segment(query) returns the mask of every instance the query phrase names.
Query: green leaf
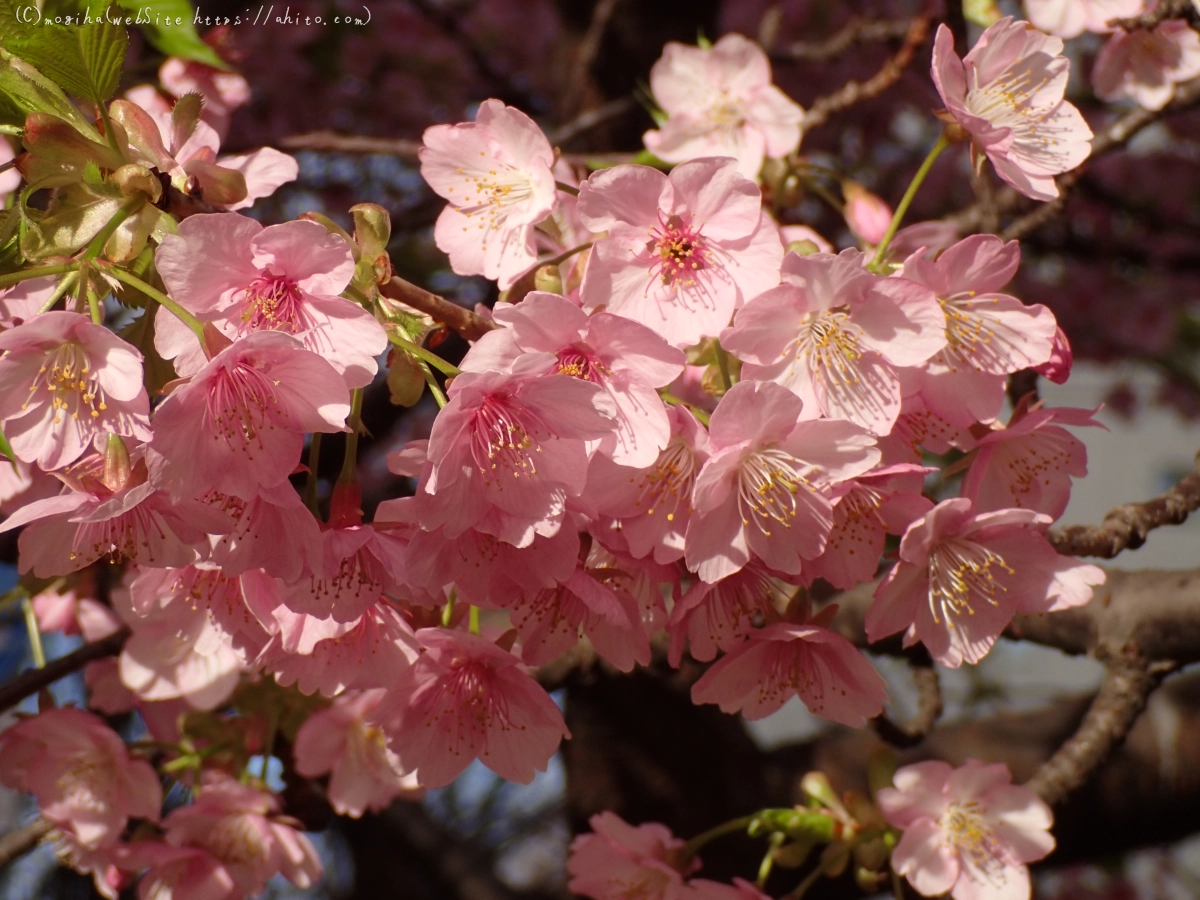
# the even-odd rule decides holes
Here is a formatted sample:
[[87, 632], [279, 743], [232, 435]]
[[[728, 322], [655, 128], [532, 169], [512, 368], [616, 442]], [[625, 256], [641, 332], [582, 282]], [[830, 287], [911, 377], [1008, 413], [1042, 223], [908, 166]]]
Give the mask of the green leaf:
[[29, 113], [39, 112], [48, 113], [69, 122], [79, 132], [96, 141], [102, 140], [100, 134], [67, 97], [62, 89], [26, 60], [0, 47], [0, 92], [21, 117], [22, 122]]
[[9, 462], [14, 470], [16, 470], [16, 459], [11, 447], [3, 431], [0, 431], [0, 455], [3, 455]]
[[116, 0], [121, 7], [134, 14], [134, 24], [139, 26], [154, 47], [165, 54], [199, 62], [227, 71], [229, 67], [213, 48], [203, 41], [195, 29], [193, 8], [189, 0]]
[[80, 98], [102, 105], [116, 93], [128, 44], [128, 36], [124, 26], [89, 14], [94, 20], [91, 24], [68, 26], [42, 25], [27, 37], [11, 42], [11, 49], [69, 92]]
[[0, 0], [0, 45], [7, 46], [14, 41], [26, 37], [31, 30], [30, 24], [21, 21], [29, 17], [27, 11], [32, 4], [15, 0]]

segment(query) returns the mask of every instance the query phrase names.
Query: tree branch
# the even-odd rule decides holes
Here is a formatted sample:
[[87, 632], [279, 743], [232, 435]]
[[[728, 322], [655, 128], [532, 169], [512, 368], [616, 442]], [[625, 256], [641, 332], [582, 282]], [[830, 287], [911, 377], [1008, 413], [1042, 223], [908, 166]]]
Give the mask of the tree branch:
[[83, 668], [87, 663], [119, 653], [131, 633], [126, 627], [102, 639], [85, 644], [69, 654], [49, 662], [41, 669], [28, 670], [0, 688], [0, 712], [5, 711], [64, 677]]
[[1136, 549], [1144, 544], [1149, 532], [1158, 527], [1183, 523], [1190, 513], [1200, 508], [1200, 463], [1198, 468], [1179, 482], [1164, 494], [1147, 501], [1122, 505], [1110, 511], [1100, 526], [1071, 525], [1050, 532], [1049, 539], [1059, 552], [1068, 555], [1113, 558], [1126, 549]]
[[581, 102], [589, 71], [599, 50], [607, 26], [620, 0], [597, 0], [592, 12], [591, 20], [582, 40], [577, 49], [568, 82], [559, 107], [564, 115], [574, 114]]
[[6, 834], [0, 837], [0, 869], [31, 850], [55, 827], [47, 819], [39, 818], [30, 824]]
[[286, 149], [324, 150], [353, 153], [375, 153], [395, 156], [410, 160], [417, 160], [421, 142], [415, 140], [349, 135], [340, 135], [328, 129], [283, 137], [279, 144]]
[[388, 298], [399, 301], [427, 314], [456, 331], [465, 339], [471, 341], [477, 340], [489, 331], [495, 329], [494, 325], [472, 311], [458, 305], [440, 296], [427, 291], [397, 276], [393, 276], [390, 280], [380, 286], [380, 292]]
[[828, 38], [822, 41], [796, 42], [771, 53], [772, 58], [779, 60], [825, 61], [839, 56], [856, 45], [871, 42], [879, 42], [902, 38], [907, 36], [916, 19], [880, 20], [855, 16], [845, 26]]
[[1141, 659], [1124, 659], [1111, 662], [1099, 690], [1078, 729], [1037, 772], [1025, 785], [1051, 806], [1057, 805], [1070, 793], [1087, 782], [1124, 740], [1145, 707], [1149, 696], [1175, 666], [1170, 662], [1151, 663]]
[[911, 61], [917, 49], [925, 41], [931, 21], [927, 16], [910, 20], [904, 42], [898, 52], [887, 60], [876, 74], [865, 82], [850, 81], [832, 94], [816, 99], [804, 117], [802, 129], [806, 132], [823, 124], [834, 114], [881, 93], [894, 84]]
[[1137, 16], [1125, 18], [1116, 18], [1108, 21], [1108, 27], [1119, 28], [1127, 31], [1152, 29], [1165, 20], [1178, 18], [1196, 21], [1196, 14], [1191, 0], [1159, 0], [1156, 6], [1150, 11]]
[[546, 136], [554, 147], [567, 143], [576, 137], [604, 122], [617, 117], [636, 108], [632, 97], [621, 97], [589, 110], [582, 112], [571, 121], [556, 129]]
[[904, 748], [916, 746], [931, 732], [943, 710], [943, 700], [938, 672], [927, 653], [924, 659], [914, 664], [912, 675], [918, 694], [918, 707], [916, 715], [908, 722], [901, 725], [893, 722], [884, 714], [871, 721], [881, 739], [897, 747]]

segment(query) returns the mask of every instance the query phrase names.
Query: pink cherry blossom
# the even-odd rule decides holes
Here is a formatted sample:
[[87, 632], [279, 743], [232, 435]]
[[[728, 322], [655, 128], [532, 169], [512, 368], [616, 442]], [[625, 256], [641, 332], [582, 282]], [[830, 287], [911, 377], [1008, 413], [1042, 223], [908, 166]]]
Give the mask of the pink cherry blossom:
[[242, 900], [247, 894], [236, 882], [221, 860], [206, 850], [196, 846], [178, 847], [154, 840], [140, 840], [122, 848], [121, 865], [133, 871], [146, 869], [138, 884], [138, 900]]
[[725, 156], [736, 158], [739, 172], [747, 178], [757, 178], [764, 157], [781, 158], [799, 146], [804, 110], [773, 85], [769, 60], [761, 47], [739, 34], [727, 34], [709, 49], [670, 42], [665, 47], [662, 56], [651, 69], [650, 86], [656, 102], [669, 117], [659, 130], [648, 131], [644, 136], [645, 146], [661, 159], [671, 162], [684, 162], [702, 157]]
[[559, 295], [532, 291], [519, 305], [497, 304], [493, 311], [494, 320], [506, 326], [489, 332], [474, 344], [460, 365], [462, 372], [517, 372], [527, 374], [564, 374], [599, 385], [611, 398], [616, 411], [614, 430], [599, 443], [598, 451], [623, 466], [643, 467], [652, 464], [670, 437], [670, 422], [656, 390], [669, 384], [683, 371], [685, 356], [645, 326], [608, 312], [589, 316], [575, 304]]
[[218, 860], [245, 896], [259, 894], [273, 875], [281, 874], [298, 887], [307, 888], [319, 880], [322, 870], [314, 848], [306, 836], [292, 825], [278, 817], [279, 803], [275, 797], [239, 783], [229, 776], [207, 773], [193, 804], [175, 808], [163, 821], [166, 843], [178, 847], [195, 847], [205, 850]]
[[875, 577], [888, 534], [902, 535], [913, 521], [928, 512], [934, 503], [921, 495], [925, 474], [936, 470], [920, 466], [900, 464], [876, 469], [838, 485], [832, 490], [834, 520], [825, 551], [806, 565], [804, 575], [807, 580], [822, 578], [838, 589], [845, 590]]
[[561, 525], [567, 498], [580, 496], [586, 484], [589, 443], [606, 437], [614, 427], [612, 398], [596, 384], [563, 375], [533, 376], [492, 373], [464, 373], [456, 377], [450, 391], [450, 401], [435, 420], [428, 444], [429, 474], [418, 489], [418, 497], [427, 503], [420, 516], [423, 528], [446, 527], [450, 536], [474, 525], [520, 547], [529, 544], [535, 533], [551, 537]]
[[968, 498], [946, 499], [909, 527], [900, 545], [900, 561], [880, 584], [864, 624], [871, 642], [903, 630], [905, 647], [921, 641], [936, 661], [953, 668], [982, 659], [1015, 614], [1049, 612], [1085, 604], [1091, 599], [1093, 588], [1106, 580], [1103, 570], [1057, 554], [1042, 533], [1051, 518], [1029, 510], [1011, 509], [979, 513]]
[[330, 616], [337, 622], [357, 621], [384, 593], [396, 594], [405, 577], [405, 541], [366, 524], [342, 528], [329, 528], [321, 533], [323, 552], [318, 568], [307, 576], [284, 586], [281, 594], [283, 602], [292, 611], [321, 617]]
[[128, 479], [111, 487], [104, 483], [104, 457], [95, 453], [59, 474], [68, 484], [61, 494], [25, 504], [0, 524], [0, 533], [26, 524], [18, 540], [20, 572], [32, 572], [39, 577], [70, 574], [106, 557], [113, 561], [129, 560], [148, 566], [184, 567], [207, 555], [209, 534], [222, 534], [230, 528], [228, 518], [198, 502], [187, 500], [175, 501], [149, 483], [146, 467], [140, 460], [134, 465]]
[[924, 896], [939, 896], [948, 892], [956, 900], [1028, 900], [1032, 892], [1027, 863], [1042, 859], [1056, 847], [1049, 830], [1054, 821], [1050, 808], [1028, 788], [1011, 784], [1011, 774], [1005, 764], [987, 764], [971, 759], [957, 769], [942, 761], [928, 761], [902, 767], [895, 772], [892, 787], [879, 790], [876, 800], [886, 821], [905, 832], [892, 852], [891, 867]]
[[1072, 478], [1081, 478], [1087, 475], [1087, 451], [1082, 442], [1064, 429], [1060, 425], [1106, 427], [1093, 418], [1098, 411], [1070, 408], [1042, 408], [1026, 414], [1003, 429], [995, 430], [980, 438], [975, 457], [963, 481], [962, 495], [973, 500], [976, 511], [983, 512], [1011, 508], [1031, 509], [1056, 520], [1063, 514], [1069, 501]]
[[621, 584], [607, 584], [587, 569], [576, 569], [562, 584], [533, 593], [527, 593], [507, 604], [513, 624], [521, 639], [522, 659], [532, 666], [549, 662], [575, 646], [581, 636], [587, 636], [598, 654], [620, 671], [630, 672], [636, 663], [648, 665], [651, 659], [649, 642], [642, 626], [638, 602]]
[[130, 758], [124, 741], [97, 716], [76, 708], [52, 709], [19, 721], [0, 733], [0, 781], [9, 788], [35, 794], [43, 816], [85, 848], [94, 849], [117, 842], [130, 817], [158, 820], [163, 798], [157, 775], [147, 762]]
[[686, 534], [685, 557], [689, 570], [696, 571], [704, 581], [714, 582], [744, 567], [754, 555], [770, 568], [786, 574], [799, 573], [802, 559], [813, 559], [823, 551], [832, 523], [832, 504], [822, 491], [831, 485], [869, 470], [880, 460], [872, 436], [849, 422], [818, 420], [799, 422], [803, 403], [791, 391], [771, 382], [741, 381], [725, 394], [711, 418], [710, 435], [713, 452], [696, 478], [693, 501], [693, 515]]
[[1085, 31], [1104, 33], [1110, 31], [1108, 23], [1112, 19], [1138, 16], [1146, 6], [1146, 0], [1024, 0], [1030, 22], [1042, 31], [1064, 38], [1077, 37]]
[[562, 738], [571, 736], [558, 709], [543, 689], [522, 668], [517, 657], [478, 635], [438, 628], [424, 628], [416, 633], [424, 651], [412, 666], [400, 673], [378, 713], [389, 735], [390, 744], [407, 766], [415, 767], [420, 785], [431, 788], [450, 784], [476, 757], [499, 776], [523, 784], [531, 783], [537, 771], [544, 771]]
[[433, 126], [425, 130], [420, 151], [421, 173], [434, 191], [450, 203], [438, 218], [434, 237], [439, 248], [448, 254], [454, 272], [464, 275], [480, 274], [497, 281], [503, 291], [536, 262], [535, 226], [550, 215], [558, 204], [553, 169], [556, 154], [540, 128], [525, 114], [494, 99], [482, 102], [474, 122]]
[[793, 696], [798, 696], [813, 714], [848, 726], [861, 727], [866, 719], [879, 715], [888, 699], [885, 683], [863, 654], [841, 636], [818, 624], [779, 621], [753, 632], [747, 640], [712, 665], [692, 688], [693, 703], [718, 703], [723, 712], [732, 713], [741, 710], [746, 719], [762, 719], [779, 709]]
[[[249, 217], [201, 213], [179, 223], [178, 234], [165, 236], [154, 260], [172, 298], [205, 321], [210, 321], [231, 340], [261, 330], [281, 331], [291, 335], [342, 373], [350, 389], [369, 385], [377, 370], [376, 358], [387, 348], [387, 335], [373, 316], [359, 305], [338, 295], [349, 285], [355, 264], [348, 243], [312, 221], [294, 221], [265, 227]], [[156, 347], [165, 358], [174, 359], [180, 375], [193, 375], [205, 362], [194, 334], [165, 310], [156, 317]]]
[[700, 580], [692, 584], [674, 606], [666, 626], [670, 639], [668, 658], [672, 666], [679, 666], [685, 645], [693, 659], [705, 662], [715, 659], [718, 651], [730, 652], [737, 648], [754, 629], [778, 609], [782, 609], [796, 588], [775, 577], [759, 563], [752, 561], [742, 569], [711, 584]]
[[[23, 324], [37, 315], [53, 294], [59, 279], [53, 275], [44, 277], [27, 279], [9, 288], [0, 289], [0, 328], [9, 329]], [[16, 170], [0, 174], [1, 180]], [[2, 148], [0, 148], [0, 163], [4, 162]], [[2, 191], [0, 191], [0, 204], [2, 201]], [[6, 142], [0, 141], [6, 147]]]
[[667, 827], [655, 822], [632, 827], [614, 813], [605, 811], [588, 819], [593, 832], [577, 836], [570, 846], [567, 869], [572, 878], [568, 886], [570, 892], [598, 900], [620, 900], [635, 895], [642, 900], [690, 900], [695, 896], [683, 878], [699, 867], [699, 859], [686, 860], [682, 855], [684, 841], [674, 836]]
[[[140, 572], [129, 588], [127, 621], [134, 631], [121, 652], [120, 673], [122, 682], [143, 700], [156, 701], [184, 698], [194, 708], [211, 710], [225, 701], [236, 687], [240, 678], [265, 645], [270, 637], [246, 604], [240, 582], [216, 569], [189, 567], [185, 569], [148, 569]], [[113, 592], [115, 605], [122, 592]]]
[[285, 481], [277, 486], [259, 489], [256, 495], [247, 499], [214, 491], [207, 492], [201, 500], [230, 519], [232, 527], [227, 534], [212, 536], [210, 561], [229, 576], [236, 576], [250, 570], [261, 569], [286, 582], [298, 581], [305, 572], [317, 571], [321, 565], [323, 549], [320, 526], [290, 483]]
[[721, 333], [721, 344], [744, 362], [743, 378], [781, 383], [804, 401], [805, 418], [827, 417], [853, 422], [877, 434], [888, 434], [901, 408], [901, 386], [897, 367], [916, 366], [945, 347], [945, 317], [931, 291], [903, 277], [878, 278], [865, 269], [861, 252], [851, 249], [838, 254], [788, 255], [782, 265], [783, 284], [757, 296], [739, 310], [732, 326]]
[[172, 56], [167, 58], [159, 68], [159, 80], [166, 91], [178, 98], [190, 93], [198, 93], [205, 99], [201, 115], [203, 120], [207, 122], [224, 138], [233, 111], [249, 103], [251, 99], [250, 85], [242, 75], [236, 72], [223, 71], [203, 63]]
[[347, 690], [366, 690], [389, 685], [416, 659], [419, 649], [412, 628], [395, 607], [381, 599], [356, 621], [344, 623], [293, 613], [282, 605], [275, 607], [273, 616], [278, 629], [257, 659], [258, 666], [274, 675], [276, 681], [283, 686], [295, 684], [301, 693], [308, 695], [318, 692], [329, 698]]
[[614, 519], [629, 553], [636, 558], [652, 557], [658, 563], [669, 564], [683, 557], [685, 536], [692, 510], [692, 495], [696, 477], [709, 454], [708, 433], [686, 407], [672, 406], [666, 411], [671, 430], [670, 439], [653, 464], [637, 470], [618, 465], [599, 455], [593, 458], [588, 477], [586, 496], [601, 515]]
[[1169, 19], [1158, 24], [1153, 30], [1143, 29], [1128, 33], [1119, 28], [1097, 55], [1092, 72], [1092, 80], [1097, 96], [1110, 103], [1127, 97], [1150, 111], [1162, 109], [1172, 98], [1176, 85], [1200, 75], [1200, 35], [1182, 19]]
[[945, 348], [927, 362], [920, 373], [908, 376], [906, 387], [921, 393], [926, 405], [943, 419], [961, 427], [995, 418], [1003, 401], [1005, 375], [1045, 363], [1052, 355], [1057, 325], [1052, 311], [1041, 305], [1028, 305], [1000, 291], [1015, 275], [1021, 259], [1017, 241], [1004, 242], [994, 235], [973, 235], [943, 251], [935, 262], [915, 253], [904, 262], [904, 276], [926, 286], [936, 294], [945, 315]]
[[295, 338], [279, 332], [265, 331], [248, 334], [218, 354], [186, 384], [175, 389], [155, 410], [156, 435], [146, 459], [156, 485], [169, 489], [175, 497], [195, 497], [213, 491], [252, 499], [260, 489], [281, 485], [299, 462], [306, 433], [343, 431], [350, 409], [348, 388], [335, 369], [319, 355], [303, 348]]
[[0, 359], [0, 422], [16, 457], [47, 470], [58, 469], [77, 460], [87, 450], [95, 436], [106, 432], [150, 440], [149, 400], [143, 385], [142, 354], [104, 327], [77, 313], [48, 311], [0, 334], [0, 351], [7, 351]]
[[1005, 17], [986, 29], [970, 52], [961, 60], [955, 52], [950, 28], [940, 25], [935, 40], [932, 75], [950, 117], [970, 134], [977, 161], [985, 154], [995, 167], [998, 175], [1021, 193], [1036, 200], [1050, 200], [1060, 195], [1053, 176], [1077, 167], [1089, 154], [1092, 133], [1077, 108], [1063, 99], [1068, 77], [1069, 61], [1062, 54], [1062, 40], [1042, 34], [1027, 23]]
[[368, 809], [377, 812], [386, 808], [396, 797], [407, 794], [418, 798], [416, 777], [407, 773], [399, 757], [387, 746], [384, 731], [366, 720], [387, 693], [382, 689], [339, 695], [330, 707], [311, 714], [298, 731], [293, 747], [296, 771], [307, 778], [330, 774], [327, 797], [338, 814], [358, 818]]
[[682, 163], [668, 175], [646, 166], [621, 165], [595, 173], [580, 187], [579, 213], [590, 229], [609, 234], [592, 248], [580, 295], [587, 311], [604, 310], [648, 326], [676, 347], [687, 347], [704, 336], [716, 336], [744, 301], [778, 284], [778, 268], [784, 254], [777, 227], [762, 214], [759, 187], [739, 174], [732, 159], [708, 158]]

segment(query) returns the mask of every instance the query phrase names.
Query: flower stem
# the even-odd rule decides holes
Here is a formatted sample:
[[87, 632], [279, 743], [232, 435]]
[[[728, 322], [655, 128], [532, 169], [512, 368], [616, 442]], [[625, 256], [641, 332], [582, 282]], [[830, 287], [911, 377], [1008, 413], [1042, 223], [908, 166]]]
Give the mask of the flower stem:
[[106, 270], [117, 279], [142, 292], [159, 303], [188, 326], [198, 338], [203, 348], [206, 344], [203, 323], [168, 296], [130, 273], [114, 267]]
[[578, 196], [580, 190], [570, 185], [556, 180], [555, 185], [556, 189], [572, 196]]
[[30, 598], [26, 595], [21, 601], [24, 619], [29, 638], [31, 652], [36, 668], [41, 669], [46, 667], [46, 659], [36, 614]]
[[685, 860], [690, 860], [706, 844], [719, 837], [736, 832], [747, 830], [756, 816], [751, 814], [721, 824], [689, 840], [681, 850], [682, 855]]
[[764, 889], [774, 864], [776, 851], [782, 844], [786, 838], [785, 834], [778, 832], [771, 835], [769, 846], [761, 861], [756, 881], [757, 887]]
[[308, 471], [305, 484], [304, 499], [305, 504], [315, 518], [319, 518], [318, 505], [318, 470], [322, 433], [316, 432], [311, 435], [307, 464]]
[[434, 398], [440, 409], [447, 405], [448, 401], [444, 393], [438, 384], [428, 364], [422, 360], [418, 360], [418, 365], [421, 370], [431, 394]]
[[452, 364], [417, 344], [413, 342], [394, 334], [389, 334], [390, 342], [416, 358], [425, 362], [437, 369], [447, 376], [454, 376], [460, 374], [460, 370]]
[[71, 290], [78, 278], [78, 272], [74, 271], [68, 273], [62, 278], [52, 294], [39, 310], [39, 314], [47, 312], [54, 308], [54, 307], [63, 296]]
[[706, 426], [709, 424], [709, 413], [702, 409], [668, 392], [664, 391], [660, 393], [661, 399], [668, 404], [687, 407], [696, 419]]
[[16, 272], [0, 275], [0, 289], [8, 288], [25, 280], [51, 275], [61, 274], [75, 271], [79, 264], [75, 262], [64, 263], [20, 270]]
[[567, 250], [555, 257], [539, 262], [538, 267], [550, 265], [559, 265], [571, 257], [577, 254], [589, 249], [594, 245], [594, 241], [588, 241]]
[[918, 169], [895, 211], [888, 228], [878, 246], [869, 268], [878, 273], [889, 245], [896, 233], [915, 195], [938, 157], [951, 143], [944, 132], [939, 137]]
[[441, 618], [441, 623], [442, 627], [449, 627], [453, 619], [456, 597], [456, 591], [452, 588], [446, 603], [443, 608]]
[[357, 450], [361, 420], [361, 412], [364, 390], [360, 388], [353, 390], [351, 394], [351, 408], [347, 421], [351, 430], [347, 436], [342, 468], [337, 481], [345, 483], [354, 481], [356, 474]]
[[470, 634], [481, 635], [480, 618], [480, 612], [478, 606], [472, 605], [469, 608], [469, 617], [468, 624]]
[[99, 256], [108, 240], [112, 235], [129, 216], [138, 211], [145, 204], [145, 197], [141, 194], [137, 194], [126, 201], [103, 227], [92, 240], [84, 254], [84, 260], [94, 259]]
[[721, 346], [719, 342], [715, 342], [715, 347], [716, 357], [721, 377], [722, 385], [725, 391], [731, 389], [733, 383], [732, 380], [727, 352]]

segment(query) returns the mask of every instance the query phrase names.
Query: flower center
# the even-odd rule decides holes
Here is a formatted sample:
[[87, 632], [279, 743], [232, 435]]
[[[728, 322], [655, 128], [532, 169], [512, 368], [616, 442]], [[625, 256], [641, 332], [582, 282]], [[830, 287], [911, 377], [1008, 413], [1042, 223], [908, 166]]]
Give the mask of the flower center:
[[256, 443], [261, 447], [260, 433], [274, 428], [271, 412], [272, 407], [278, 406], [274, 383], [264, 372], [249, 365], [240, 364], [217, 373], [208, 392], [206, 414], [216, 433], [225, 439], [230, 447], [245, 449]]
[[[969, 90], [965, 102], [969, 111], [991, 123], [993, 127], [1008, 128], [1020, 133], [1021, 142], [1033, 141], [1045, 143], [1051, 138], [1038, 135], [1038, 126], [1057, 105], [1033, 106], [1033, 100], [1050, 79], [1049, 75], [1035, 76], [1033, 67], [1026, 65], [1027, 60], [1017, 60], [1011, 67], [986, 85], [976, 85]], [[978, 78], [978, 72], [972, 72], [973, 80]]]
[[557, 352], [558, 365], [556, 372], [586, 381], [599, 384], [611, 373], [611, 369], [604, 365], [596, 355], [586, 348], [570, 347]]
[[996, 593], [1007, 593], [1008, 589], [999, 579], [1003, 579], [1002, 572], [1012, 575], [1014, 571], [1001, 556], [974, 542], [960, 539], [952, 539], [937, 545], [928, 559], [929, 601], [935, 624], [939, 622], [939, 610], [945, 618], [948, 627], [954, 627], [954, 617], [961, 614], [974, 615], [973, 601], [981, 600], [993, 606], [997, 605]]
[[775, 522], [788, 529], [797, 514], [796, 495], [801, 486], [814, 491], [800, 471], [803, 465], [793, 457], [777, 449], [767, 449], [752, 454], [744, 460], [739, 471], [739, 508], [745, 526], [753, 521], [766, 538], [771, 536], [771, 523]]
[[267, 860], [269, 853], [266, 841], [260, 829], [249, 815], [230, 815], [219, 820], [205, 840], [205, 848], [224, 863], [258, 866]]
[[860, 379], [855, 363], [862, 357], [863, 353], [858, 344], [854, 326], [849, 321], [848, 312], [843, 308], [809, 315], [807, 325], [794, 345], [797, 361], [805, 360], [814, 379], [822, 380], [834, 387], [844, 388], [858, 383]]
[[988, 811], [980, 802], [973, 800], [950, 803], [939, 823], [944, 844], [962, 855], [969, 864], [967, 868], [968, 875], [973, 878], [981, 874], [992, 884], [1002, 884], [1005, 880], [1006, 853], [999, 844], [984, 817]]
[[[501, 170], [480, 168], [469, 171], [461, 167], [457, 170], [466, 186], [462, 197], [451, 201], [467, 218], [476, 220], [478, 229], [485, 232], [485, 243], [482, 249], [486, 250], [486, 234], [503, 227], [508, 215], [513, 208], [533, 197], [533, 188], [528, 174], [510, 166], [505, 166]], [[463, 230], [468, 231], [470, 226], [464, 226]]]
[[72, 757], [67, 768], [60, 774], [55, 783], [64, 800], [69, 806], [102, 814], [112, 808], [116, 797], [115, 787], [117, 780], [111, 761], [99, 753], [85, 752]]
[[98, 377], [91, 369], [87, 355], [80, 346], [74, 343], [65, 343], [58, 346], [42, 365], [29, 388], [30, 396], [21, 406], [25, 410], [43, 389], [47, 392], [54, 413], [53, 422], [59, 424], [64, 413], [69, 413], [72, 418], [79, 419], [81, 411], [86, 411], [89, 419], [95, 419], [107, 408]]
[[243, 322], [242, 331], [275, 330], [293, 334], [305, 331], [312, 327], [311, 318], [305, 309], [301, 293], [296, 282], [266, 269], [244, 289], [244, 306], [241, 316]]
[[538, 473], [535, 454], [542, 452], [539, 442], [528, 426], [532, 424], [535, 431], [537, 423], [527, 422], [531, 414], [511, 403], [507, 397], [493, 395], [487, 397], [474, 414], [472, 421], [472, 454], [481, 474], [487, 479], [488, 474], [499, 475], [509, 471], [514, 478], [522, 476], [533, 477]]
[[681, 440], [674, 440], [660, 454], [654, 466], [642, 474], [640, 480], [641, 494], [636, 502], [638, 506], [647, 505], [646, 515], [654, 515], [661, 505], [669, 510], [666, 515], [667, 522], [673, 522], [682, 505], [684, 515], [690, 514], [692, 489], [695, 478], [695, 458], [689, 446]]
[[647, 247], [651, 263], [651, 278], [658, 277], [664, 285], [690, 287], [696, 285], [695, 274], [710, 267], [713, 259], [699, 228], [694, 227], [689, 216], [687, 220], [680, 216], [674, 216], [664, 219], [660, 211], [658, 226], [651, 231]]

